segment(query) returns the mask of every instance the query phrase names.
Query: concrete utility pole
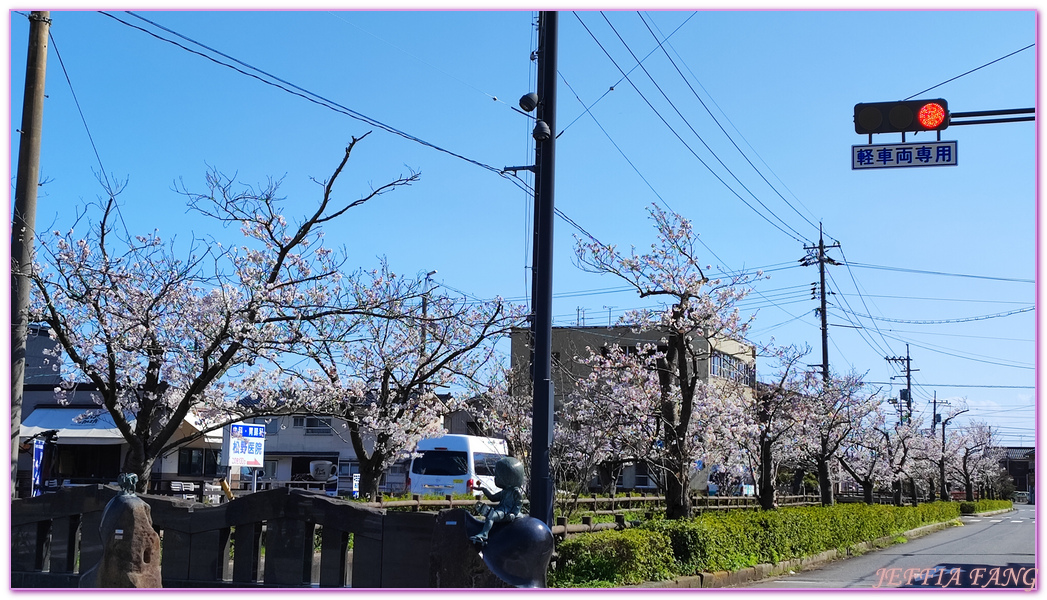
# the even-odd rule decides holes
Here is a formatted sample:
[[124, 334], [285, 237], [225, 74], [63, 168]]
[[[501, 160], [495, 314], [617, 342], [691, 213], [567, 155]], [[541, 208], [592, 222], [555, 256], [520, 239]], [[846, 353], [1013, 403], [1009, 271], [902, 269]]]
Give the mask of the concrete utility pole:
[[551, 375], [552, 310], [555, 140], [556, 136], [555, 117], [556, 105], [558, 16], [557, 11], [541, 11], [539, 15], [537, 96], [538, 100], [534, 136], [536, 141], [535, 240], [535, 270], [532, 305], [534, 312], [532, 324], [534, 333], [533, 362], [533, 392], [530, 515], [544, 522], [551, 527], [553, 523], [553, 484], [550, 471], [550, 451], [553, 433], [554, 390]]
[[824, 245], [821, 222], [819, 228], [819, 242], [817, 246], [803, 246], [806, 251], [818, 251], [815, 256], [808, 255], [800, 261], [805, 267], [816, 262], [819, 266], [820, 288], [820, 307], [819, 311], [821, 319], [822, 368], [823, 381], [828, 382], [829, 378], [828, 337], [827, 308], [827, 299], [825, 269], [826, 264], [838, 265], [839, 263], [827, 256], [825, 252], [826, 248], [839, 248], [839, 243], [835, 243], [829, 246]]
[[16, 498], [19, 435], [22, 415], [22, 406], [28, 324], [28, 314], [30, 287], [28, 276], [32, 263], [35, 229], [37, 190], [39, 182], [39, 162], [42, 133], [48, 32], [50, 24], [49, 11], [34, 11], [29, 15], [30, 24], [24, 96], [13, 215], [11, 247], [12, 272], [11, 293], [12, 325], [11, 344], [12, 369], [11, 374], [12, 391], [11, 398], [11, 489], [12, 499]]
[[904, 410], [900, 401], [898, 406], [903, 422], [911, 421], [912, 415], [911, 373], [919, 370], [911, 369], [911, 358], [909, 354], [909, 345], [906, 344], [906, 357], [884, 357], [889, 362], [899, 362], [905, 364], [906, 387], [905, 392], [905, 397], [899, 400], [905, 400], [905, 407]]

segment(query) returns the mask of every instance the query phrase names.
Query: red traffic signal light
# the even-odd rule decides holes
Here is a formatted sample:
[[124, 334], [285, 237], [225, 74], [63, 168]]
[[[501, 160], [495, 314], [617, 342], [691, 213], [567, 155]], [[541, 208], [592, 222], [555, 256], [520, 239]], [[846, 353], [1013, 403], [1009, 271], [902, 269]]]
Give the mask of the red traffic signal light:
[[856, 104], [854, 108], [854, 121], [856, 134], [864, 134], [902, 132], [937, 131], [946, 129], [951, 121], [947, 101], [943, 99], [933, 99], [931, 100], [913, 100]]

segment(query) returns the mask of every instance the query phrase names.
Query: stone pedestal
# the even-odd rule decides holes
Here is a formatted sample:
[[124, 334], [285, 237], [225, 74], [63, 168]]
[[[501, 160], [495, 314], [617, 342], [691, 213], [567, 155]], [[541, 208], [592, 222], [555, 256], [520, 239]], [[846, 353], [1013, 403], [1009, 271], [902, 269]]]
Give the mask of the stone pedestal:
[[162, 588], [160, 561], [160, 538], [152, 526], [150, 506], [135, 495], [121, 495], [113, 498], [105, 508], [99, 529], [103, 550], [101, 561], [82, 574], [79, 587], [124, 588]]

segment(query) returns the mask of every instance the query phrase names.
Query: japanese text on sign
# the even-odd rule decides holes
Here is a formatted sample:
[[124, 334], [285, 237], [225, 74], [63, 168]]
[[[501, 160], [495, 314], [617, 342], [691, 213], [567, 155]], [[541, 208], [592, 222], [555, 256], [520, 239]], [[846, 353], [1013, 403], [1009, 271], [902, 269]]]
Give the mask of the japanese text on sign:
[[939, 141], [939, 142], [874, 145], [852, 146], [852, 170], [876, 168], [943, 166], [957, 166], [957, 141]]
[[265, 425], [233, 424], [229, 426], [229, 437], [227, 447], [230, 467], [263, 467], [264, 453]]

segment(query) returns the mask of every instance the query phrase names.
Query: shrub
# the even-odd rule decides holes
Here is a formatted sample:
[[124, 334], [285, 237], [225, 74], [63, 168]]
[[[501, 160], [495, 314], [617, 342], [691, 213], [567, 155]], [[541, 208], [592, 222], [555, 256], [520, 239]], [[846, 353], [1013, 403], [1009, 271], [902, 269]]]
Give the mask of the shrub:
[[[973, 503], [974, 507], [973, 512], [976, 513], [993, 511], [998, 510], [1013, 509], [1013, 502], [1010, 500], [991, 500], [983, 499]], [[961, 507], [961, 513], [963, 510], [962, 505]]]
[[690, 520], [657, 520], [648, 522], [635, 529], [578, 535], [560, 544], [557, 570], [550, 579], [551, 585], [561, 587], [589, 587], [638, 583], [710, 571], [732, 571], [762, 563], [772, 563], [814, 555], [827, 550], [848, 548], [858, 543], [884, 538], [902, 539], [900, 533], [924, 525], [951, 520], [960, 515], [960, 505], [954, 502], [934, 502], [912, 507], [855, 504], [786, 508], [770, 511], [736, 511], [708, 512]]
[[622, 531], [613, 530], [576, 536], [560, 543], [557, 549], [557, 568], [551, 573], [550, 582], [554, 587], [601, 587], [627, 585], [672, 578], [673, 556], [668, 537], [657, 532], [640, 529], [631, 529]]
[[962, 501], [959, 506], [961, 514], [968, 515], [976, 513], [976, 502]]
[[761, 563], [776, 563], [784, 560], [814, 555], [827, 550], [846, 548], [858, 543], [891, 536], [923, 525], [950, 520], [960, 515], [956, 503], [932, 503], [913, 507], [897, 507], [881, 505], [845, 504], [828, 507], [810, 507], [784, 508], [773, 511], [735, 511], [719, 513], [708, 513], [690, 520], [672, 521], [656, 521], [643, 524], [641, 528], [660, 533], [669, 538], [678, 575], [689, 575], [702, 571], [735, 570]]

